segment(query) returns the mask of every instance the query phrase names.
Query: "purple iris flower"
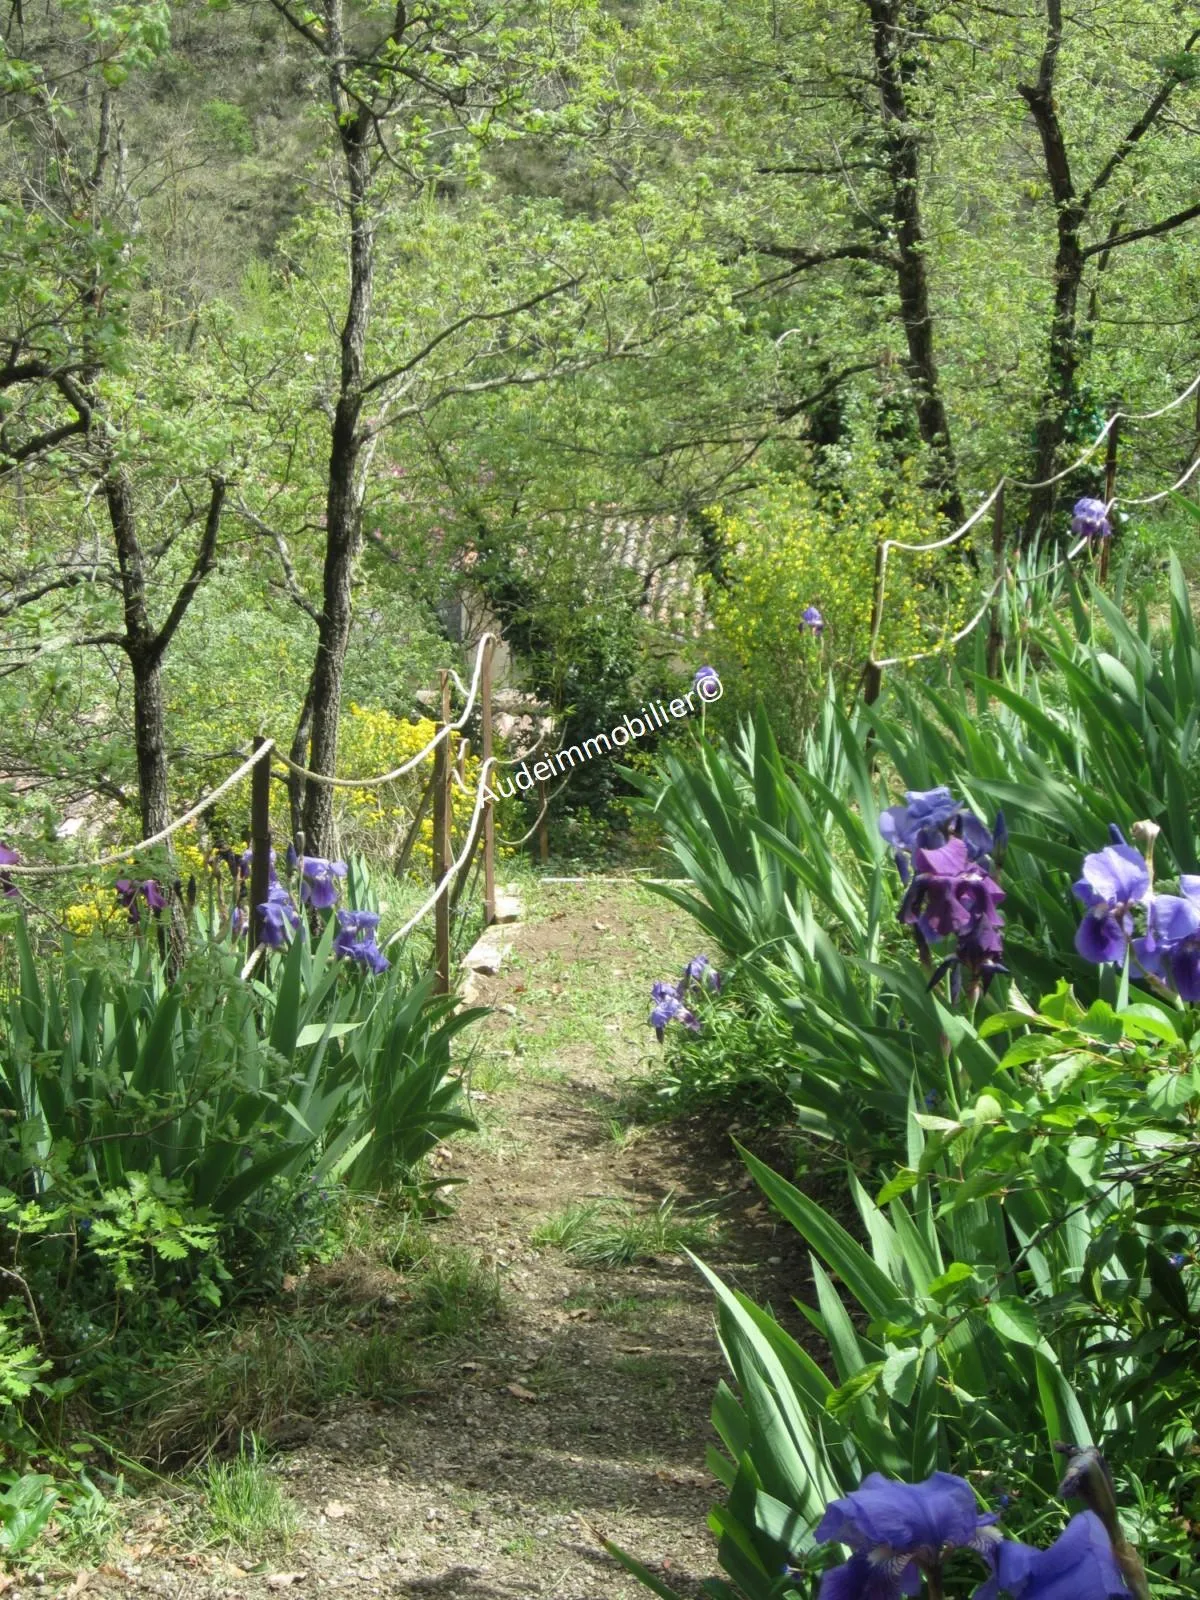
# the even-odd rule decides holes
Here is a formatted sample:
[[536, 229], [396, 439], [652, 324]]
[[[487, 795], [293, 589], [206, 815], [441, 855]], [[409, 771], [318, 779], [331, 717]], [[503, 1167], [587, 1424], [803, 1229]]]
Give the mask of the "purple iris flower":
[[348, 868], [345, 862], [316, 857], [304, 856], [299, 861], [301, 876], [301, 899], [305, 905], [321, 910], [330, 909], [336, 902], [338, 890], [335, 879], [347, 877]]
[[931, 988], [949, 970], [953, 970], [952, 993], [957, 999], [964, 969], [986, 990], [995, 974], [1006, 970], [1002, 963], [1002, 929], [1005, 921], [998, 907], [1006, 895], [980, 860], [973, 859], [966, 839], [955, 836], [939, 847], [917, 847], [914, 856], [914, 875], [899, 909], [900, 921], [915, 928], [919, 944], [925, 947], [939, 940], [952, 937], [956, 939], [955, 951], [933, 973]]
[[338, 956], [358, 961], [377, 974], [389, 969], [390, 963], [378, 946], [374, 935], [380, 920], [379, 914], [366, 911], [338, 911], [337, 915], [338, 931], [333, 943], [333, 951]]
[[239, 905], [234, 907], [231, 913], [231, 932], [235, 938], [239, 938], [246, 929], [247, 921], [246, 914], [243, 908]]
[[[9, 866], [19, 864], [22, 859], [20, 853], [5, 843], [0, 843], [0, 866]], [[17, 897], [18, 891], [10, 875], [0, 872], [0, 893], [8, 897]]]
[[928, 942], [972, 932], [982, 919], [995, 917], [1004, 892], [978, 863], [972, 860], [966, 842], [960, 838], [953, 838], [938, 848], [917, 848], [914, 858], [915, 875], [902, 904], [900, 915], [902, 921], [917, 925]]
[[706, 985], [715, 992], [719, 992], [722, 985], [722, 976], [713, 965], [707, 955], [699, 955], [690, 959], [685, 966], [677, 991], [680, 996], [686, 993], [690, 983], [694, 982], [701, 987]]
[[[1075, 938], [1076, 949], [1085, 959], [1098, 964], [1123, 961], [1133, 934], [1132, 909], [1146, 900], [1150, 890], [1150, 875], [1146, 862], [1138, 851], [1126, 844], [1112, 844], [1085, 857], [1081, 877], [1073, 886], [1073, 893], [1088, 909]], [[1146, 952], [1153, 959], [1153, 949]]]
[[373, 974], [379, 975], [390, 969], [391, 963], [374, 940], [367, 940], [362, 943], [358, 951], [357, 956], [361, 963], [367, 966]]
[[1007, 845], [1007, 830], [1002, 811], [997, 813], [994, 826], [991, 830], [943, 785], [928, 791], [906, 791], [905, 804], [887, 808], [879, 817], [879, 833], [893, 850], [902, 883], [907, 884], [910, 876], [912, 854], [919, 848], [937, 848], [956, 836], [964, 841], [971, 859], [997, 870], [1001, 864]]
[[825, 627], [823, 616], [817, 607], [813, 605], [809, 605], [802, 614], [800, 624], [801, 631], [809, 630], [816, 637], [820, 637]]
[[120, 879], [115, 883], [114, 888], [119, 904], [127, 910], [130, 923], [136, 925], [140, 923], [140, 908], [138, 904], [139, 898], [144, 898], [150, 910], [156, 914], [165, 908], [167, 902], [156, 881], [151, 879], [140, 883], [127, 879]]
[[279, 949], [292, 932], [299, 926], [300, 918], [290, 895], [282, 884], [275, 882], [270, 887], [267, 900], [258, 904], [259, 930], [261, 943], [271, 949]]
[[980, 1515], [972, 1487], [963, 1478], [938, 1471], [920, 1484], [897, 1483], [876, 1472], [869, 1475], [858, 1490], [831, 1502], [813, 1534], [818, 1542], [836, 1541], [851, 1547], [851, 1559], [824, 1574], [817, 1600], [891, 1600], [920, 1592], [922, 1570], [939, 1569], [946, 1547], [972, 1549], [982, 1554], [1000, 1538], [991, 1528], [998, 1514]]
[[[1133, 955], [1145, 973], [1175, 987], [1177, 993], [1187, 1002], [1200, 1000], [1200, 897], [1189, 894], [1184, 896], [1160, 895], [1148, 900], [1145, 934], [1132, 942]], [[1181, 887], [1197, 880], [1186, 877], [1181, 880]]]
[[944, 843], [949, 834], [949, 826], [963, 809], [948, 787], [942, 786], [926, 791], [906, 791], [905, 804], [889, 807], [879, 816], [879, 832], [894, 851], [911, 853], [920, 845], [936, 845]]
[[694, 675], [694, 688], [698, 688], [701, 678], [717, 678], [716, 669], [708, 665], [700, 667]]
[[[240, 856], [235, 858], [237, 863], [234, 873], [235, 879], [248, 878], [251, 872], [253, 857], [253, 848], [251, 844]], [[276, 877], [276, 850], [272, 847], [269, 852], [269, 860], [268, 871], [269, 881], [274, 882]], [[231, 856], [232, 852], [226, 855]]]
[[1186, 1263], [1187, 1257], [1182, 1253], [1171, 1253], [1167, 1258], [1170, 1265], [1177, 1270], [1181, 1270]]
[[996, 1600], [1002, 1591], [1017, 1600], [1132, 1600], [1115, 1559], [1106, 1529], [1096, 1513], [1089, 1510], [1076, 1515], [1050, 1549], [1038, 1550], [1017, 1541], [1003, 1540], [993, 1545], [989, 1553], [995, 1575], [977, 1590], [971, 1600]]
[[663, 1041], [665, 1026], [672, 1020], [678, 1020], [695, 1033], [700, 1031], [700, 1022], [693, 1012], [684, 1004], [678, 987], [663, 980], [658, 980], [652, 986], [652, 998], [655, 1002], [647, 1022], [654, 1028], [659, 1044]]
[[1112, 527], [1107, 514], [1107, 507], [1104, 501], [1089, 497], [1085, 497], [1077, 501], [1073, 509], [1071, 524], [1071, 533], [1077, 537], [1084, 537], [1090, 540], [1108, 538], [1112, 533]]

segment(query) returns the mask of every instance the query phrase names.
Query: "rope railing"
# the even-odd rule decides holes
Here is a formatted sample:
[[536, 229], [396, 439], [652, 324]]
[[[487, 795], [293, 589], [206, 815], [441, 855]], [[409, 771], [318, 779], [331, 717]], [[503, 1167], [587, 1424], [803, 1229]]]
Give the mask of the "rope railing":
[[1154, 420], [1175, 410], [1200, 389], [1200, 374], [1196, 375], [1187, 388], [1163, 406], [1151, 411], [1139, 413], [1117, 409], [1106, 420], [1093, 442], [1075, 462], [1049, 478], [1032, 481], [1009, 479], [1014, 487], [1025, 489], [1035, 489], [1049, 487], [1061, 481], [1088, 463], [1095, 450], [1103, 443], [1114, 426], [1121, 420], [1140, 422]]
[[24, 864], [4, 865], [4, 876], [15, 875], [50, 877], [97, 870], [109, 866], [126, 864], [138, 854], [163, 843], [175, 833], [209, 809], [226, 793], [238, 784], [274, 749], [273, 741], [268, 740], [248, 758], [222, 783], [205, 798], [154, 835], [99, 858], [82, 862], [34, 865]]
[[[876, 568], [866, 672], [873, 676], [877, 692], [881, 670], [931, 659], [957, 646], [973, 632], [988, 614], [1008, 574], [1007, 562], [995, 576], [979, 609], [966, 625], [927, 650], [880, 659], [876, 655], [883, 624], [888, 562], [893, 549], [921, 555], [952, 547], [970, 532], [1009, 486], [1026, 490], [1052, 487], [1086, 465], [1121, 420], [1138, 422], [1158, 419], [1176, 409], [1200, 391], [1200, 373], [1185, 389], [1161, 407], [1142, 413], [1117, 409], [1106, 420], [1089, 447], [1070, 465], [1044, 480], [1025, 480], [1002, 476], [976, 510], [960, 526], [939, 539], [920, 544], [891, 539], [882, 541], [876, 551]], [[1189, 482], [1200, 469], [1200, 450], [1182, 475], [1166, 489], [1144, 496], [1110, 496], [1105, 505], [1106, 518], [1118, 506], [1148, 506], [1163, 502]], [[1089, 542], [1085, 536], [1041, 575], [1048, 576], [1071, 563]]]
[[994, 504], [1005, 486], [1002, 478], [991, 493], [960, 527], [941, 539], [923, 544], [914, 544], [887, 538], [877, 547], [877, 568], [875, 594], [873, 602], [868, 660], [871, 665], [878, 668], [894, 665], [896, 661], [878, 661], [875, 654], [882, 626], [889, 553], [894, 549], [923, 554], [947, 548], [966, 536]]
[[473, 854], [475, 838], [484, 813], [487, 787], [486, 779], [489, 769], [495, 764], [496, 758], [490, 756], [481, 766], [470, 827], [459, 856], [448, 864], [443, 875], [431, 894], [408, 922], [388, 936], [380, 948], [384, 950], [408, 934], [450, 889], [456, 876]]
[[[375, 787], [398, 780], [426, 759], [453, 732], [461, 730], [469, 719], [478, 690], [482, 668], [484, 648], [489, 641], [497, 639], [495, 635], [486, 631], [478, 640], [475, 667], [465, 709], [457, 720], [443, 725], [433, 739], [420, 751], [399, 767], [374, 777], [350, 779], [315, 773], [279, 752], [280, 758], [291, 774], [329, 787], [354, 789]], [[456, 674], [450, 669], [450, 675], [459, 686], [461, 692], [466, 692]]]
[[[248, 776], [255, 773], [256, 793], [252, 801], [252, 830], [258, 838], [256, 816], [269, 839], [267, 787], [272, 776], [282, 780], [286, 775], [259, 766], [273, 753], [281, 755], [274, 741], [265, 738], [237, 768], [203, 799], [148, 838], [89, 860], [41, 865], [18, 863], [4, 864], [3, 873], [29, 877], [49, 877], [91, 873], [108, 866], [129, 864], [142, 852], [168, 841], [174, 834], [206, 812]], [[446, 752], [439, 750], [451, 733], [462, 729], [470, 716], [485, 672], [484, 710], [490, 705], [490, 643], [495, 642], [495, 634], [485, 633], [478, 642], [474, 671], [469, 691], [449, 668], [442, 674], [444, 683], [453, 677], [466, 697], [466, 708], [454, 722], [449, 720], [448, 690], [444, 690], [441, 728], [419, 754], [398, 768], [370, 779], [342, 780], [306, 773], [336, 787], [371, 787], [396, 780], [432, 755], [436, 757], [435, 774], [441, 773], [447, 809], [452, 782], [470, 794]], [[417, 911], [385, 940], [384, 949], [404, 938], [453, 890], [473, 854], [492, 797], [487, 783], [500, 758], [489, 754], [482, 762], [476, 780], [469, 826], [458, 856], [446, 861], [435, 852], [436, 884]], [[265, 945], [257, 943], [241, 971], [247, 978], [263, 958]], [[449, 809], [445, 813], [445, 854], [449, 853]], [[485, 839], [485, 854], [490, 865], [491, 835]], [[306, 770], [284, 758], [284, 765], [291, 770]], [[439, 946], [439, 972], [443, 970], [442, 950]], [[489, 897], [487, 916], [492, 915]], [[444, 920], [439, 914], [439, 931]]]

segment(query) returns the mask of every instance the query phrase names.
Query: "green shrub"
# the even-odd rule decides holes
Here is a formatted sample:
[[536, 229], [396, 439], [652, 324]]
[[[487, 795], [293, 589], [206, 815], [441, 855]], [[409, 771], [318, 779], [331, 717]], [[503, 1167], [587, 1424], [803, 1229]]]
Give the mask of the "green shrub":
[[441, 1138], [475, 1124], [462, 1110], [459, 1082], [450, 1073], [450, 1040], [479, 1016], [394, 967], [383, 980], [368, 979], [331, 956], [332, 922], [314, 949], [303, 935], [252, 980], [239, 975], [240, 954], [227, 944], [203, 942], [194, 949], [172, 983], [150, 943], [140, 942], [117, 963], [101, 950], [67, 946], [58, 964], [37, 962], [23, 922], [13, 928], [21, 981], [0, 1021], [0, 1264], [19, 1295], [0, 1307], [7, 1333], [0, 1350], [0, 1424], [16, 1448], [32, 1448], [20, 1417], [44, 1434], [61, 1426], [61, 1407], [76, 1396], [119, 1410], [131, 1371], [154, 1361], [226, 1302], [272, 1293], [285, 1273], [318, 1251], [337, 1214], [339, 1185], [372, 1192], [412, 1182], [419, 1161]]
[[201, 107], [201, 125], [204, 137], [211, 143], [224, 151], [239, 156], [246, 156], [253, 153], [255, 146], [254, 134], [248, 117], [244, 109], [238, 105], [214, 99], [207, 102]]

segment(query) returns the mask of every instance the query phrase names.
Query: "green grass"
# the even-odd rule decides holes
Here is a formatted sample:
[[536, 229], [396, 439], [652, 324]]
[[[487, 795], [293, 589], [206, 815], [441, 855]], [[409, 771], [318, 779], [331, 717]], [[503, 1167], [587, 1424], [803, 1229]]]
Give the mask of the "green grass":
[[197, 1473], [197, 1486], [201, 1495], [200, 1528], [207, 1543], [225, 1544], [250, 1554], [271, 1550], [289, 1551], [301, 1524], [298, 1508], [285, 1494], [276, 1476], [252, 1453], [242, 1453], [228, 1461], [210, 1461]]
[[716, 1228], [715, 1220], [702, 1207], [681, 1211], [671, 1195], [652, 1210], [640, 1212], [623, 1201], [575, 1202], [539, 1226], [531, 1235], [532, 1244], [556, 1246], [586, 1265], [616, 1267], [662, 1255], [678, 1254], [683, 1248], [697, 1248], [712, 1242]]
[[528, 1533], [522, 1533], [500, 1545], [500, 1554], [511, 1557], [525, 1559], [533, 1557], [537, 1551], [537, 1542], [533, 1535]]
[[614, 1371], [644, 1387], [652, 1388], [662, 1395], [674, 1394], [677, 1384], [677, 1376], [668, 1357], [652, 1355], [627, 1355], [618, 1357], [613, 1364]]
[[581, 1309], [594, 1311], [598, 1320], [629, 1332], [643, 1333], [658, 1325], [664, 1315], [686, 1307], [687, 1301], [679, 1295], [644, 1296], [628, 1293], [618, 1293], [591, 1284], [587, 1289], [571, 1295], [562, 1302], [565, 1310]]
[[406, 1269], [394, 1284], [393, 1306], [379, 1305], [378, 1267], [371, 1267], [365, 1287], [354, 1282], [353, 1267], [344, 1284], [292, 1309], [263, 1312], [234, 1330], [227, 1327], [199, 1341], [175, 1360], [168, 1375], [147, 1386], [141, 1410], [146, 1419], [134, 1432], [134, 1452], [141, 1458], [177, 1464], [195, 1461], [213, 1450], [237, 1448], [248, 1437], [273, 1438], [325, 1413], [340, 1398], [399, 1401], [422, 1389], [422, 1345], [462, 1337], [500, 1314], [504, 1301], [498, 1274], [466, 1250], [430, 1246], [424, 1230], [388, 1227], [375, 1240], [371, 1259]]
[[358, 1259], [375, 1262], [395, 1270], [411, 1268], [429, 1256], [433, 1245], [427, 1227], [411, 1206], [400, 1201], [359, 1196], [348, 1197], [341, 1219], [336, 1244], [336, 1258], [342, 1261]]
[[486, 1267], [469, 1251], [458, 1247], [439, 1251], [427, 1260], [414, 1287], [413, 1306], [422, 1332], [427, 1335], [450, 1338], [460, 1336], [499, 1315], [503, 1306], [503, 1293], [498, 1274], [494, 1268]]
[[623, 1150], [639, 1142], [650, 1134], [651, 1128], [640, 1122], [610, 1116], [605, 1118], [604, 1125], [607, 1136], [617, 1149]]
[[322, 1365], [328, 1395], [395, 1402], [406, 1398], [419, 1391], [421, 1386], [413, 1356], [411, 1336], [398, 1328], [380, 1331], [352, 1333], [334, 1343], [325, 1354]]

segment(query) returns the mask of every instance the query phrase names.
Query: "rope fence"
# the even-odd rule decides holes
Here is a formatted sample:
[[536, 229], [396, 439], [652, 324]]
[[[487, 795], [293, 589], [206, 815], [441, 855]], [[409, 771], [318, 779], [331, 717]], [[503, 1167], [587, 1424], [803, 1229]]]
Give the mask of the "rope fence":
[[[870, 704], [879, 696], [883, 669], [905, 666], [942, 655], [967, 639], [990, 613], [993, 627], [989, 642], [989, 673], [994, 675], [993, 667], [1002, 641], [998, 629], [999, 596], [1010, 576], [1010, 566], [1004, 555], [1004, 494], [1006, 487], [1030, 490], [1053, 487], [1091, 462], [1097, 449], [1107, 441], [1104, 514], [1107, 519], [1118, 505], [1141, 507], [1162, 503], [1185, 486], [1200, 470], [1200, 437], [1197, 441], [1195, 456], [1182, 475], [1166, 489], [1144, 496], [1116, 496], [1115, 489], [1117, 429], [1120, 421], [1141, 422], [1154, 420], [1172, 412], [1200, 392], [1200, 373], [1186, 388], [1163, 406], [1141, 413], [1117, 409], [1106, 420], [1090, 446], [1071, 464], [1044, 480], [1024, 480], [1004, 475], [962, 525], [940, 538], [920, 545], [887, 538], [877, 545], [867, 657], [862, 676], [864, 702]], [[994, 577], [978, 610], [965, 625], [927, 650], [881, 658], [877, 654], [884, 620], [888, 565], [892, 550], [924, 555], [952, 547], [970, 533], [990, 509], [993, 513], [993, 537]], [[1039, 574], [1047, 577], [1071, 564], [1090, 541], [1085, 535], [1057, 562]], [[1107, 577], [1108, 544], [1106, 540], [1101, 548], [1100, 581]]]
[[[429, 787], [433, 791], [438, 822], [435, 828], [433, 889], [416, 912], [384, 941], [383, 949], [406, 937], [432, 910], [438, 914], [435, 932], [436, 990], [449, 990], [449, 924], [446, 897], [458, 894], [457, 882], [469, 866], [483, 830], [486, 885], [485, 926], [495, 920], [495, 834], [489, 778], [502, 759], [492, 754], [491, 674], [496, 635], [487, 631], [478, 639], [470, 688], [450, 669], [442, 669], [442, 713], [438, 731], [417, 754], [398, 767], [372, 777], [348, 779], [313, 772], [285, 756], [273, 739], [257, 738], [253, 751], [220, 784], [189, 809], [149, 837], [94, 858], [67, 863], [3, 864], [4, 877], [54, 878], [95, 873], [107, 867], [131, 864], [138, 855], [168, 842], [180, 830], [201, 817], [248, 776], [252, 778], [250, 834], [255, 848], [251, 868], [262, 873], [262, 883], [251, 882], [251, 953], [242, 976], [251, 974], [265, 952], [257, 922], [257, 901], [266, 899], [266, 876], [270, 857], [269, 780], [286, 782], [290, 774], [336, 789], [372, 789], [398, 781], [433, 756], [436, 768]], [[473, 790], [464, 782], [460, 768], [468, 741], [462, 741], [457, 764], [448, 758], [450, 736], [466, 727], [479, 697], [482, 701], [484, 755]], [[451, 857], [449, 844], [453, 786], [472, 797], [472, 809], [466, 838], [457, 857]], [[455, 720], [449, 717], [449, 680], [454, 680], [467, 702]], [[273, 754], [285, 770], [273, 769], [268, 761]], [[538, 828], [544, 808], [530, 833]], [[544, 731], [532, 749], [541, 745]]]

